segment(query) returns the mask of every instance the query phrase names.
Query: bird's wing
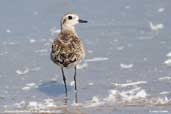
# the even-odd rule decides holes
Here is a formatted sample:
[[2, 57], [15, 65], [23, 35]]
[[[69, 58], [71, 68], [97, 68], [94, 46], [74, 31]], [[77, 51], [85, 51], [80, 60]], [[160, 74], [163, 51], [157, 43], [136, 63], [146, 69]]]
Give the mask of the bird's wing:
[[84, 48], [82, 43], [79, 38], [75, 37], [71, 42], [71, 43], [73, 50], [74, 53], [76, 57], [77, 56], [76, 58], [78, 59], [82, 59], [84, 56]]
[[[61, 39], [59, 36], [58, 39], [55, 40], [52, 46], [51, 57], [52, 60], [57, 64], [63, 64], [65, 66], [69, 65], [71, 63], [75, 63], [73, 62], [80, 61], [84, 56], [84, 51], [81, 41], [75, 36], [67, 36], [70, 37], [68, 41], [64, 40], [66, 39]], [[66, 35], [65, 37], [67, 37]]]
[[60, 40], [56, 39], [53, 43], [52, 45], [51, 52], [51, 58], [55, 63], [59, 61], [59, 57], [58, 56], [60, 55], [62, 47], [61, 44]]

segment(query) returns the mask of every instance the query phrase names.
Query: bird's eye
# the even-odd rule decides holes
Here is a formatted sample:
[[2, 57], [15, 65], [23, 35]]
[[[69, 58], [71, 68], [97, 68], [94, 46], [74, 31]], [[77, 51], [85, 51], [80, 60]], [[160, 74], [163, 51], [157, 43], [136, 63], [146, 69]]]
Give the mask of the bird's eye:
[[71, 20], [72, 18], [72, 16], [68, 16], [68, 19]]

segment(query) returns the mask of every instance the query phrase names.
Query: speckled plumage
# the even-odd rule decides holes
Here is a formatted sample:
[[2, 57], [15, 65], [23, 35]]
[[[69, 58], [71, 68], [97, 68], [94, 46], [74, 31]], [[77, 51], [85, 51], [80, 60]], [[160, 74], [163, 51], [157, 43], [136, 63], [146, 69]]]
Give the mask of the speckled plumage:
[[61, 20], [61, 31], [58, 35], [56, 39], [54, 41], [52, 45], [51, 54], [51, 60], [56, 64], [61, 67], [61, 68], [63, 79], [65, 86], [65, 94], [67, 98], [67, 88], [66, 79], [64, 71], [64, 68], [69, 68], [74, 67], [75, 72], [74, 73], [75, 91], [75, 102], [77, 102], [77, 90], [76, 75], [77, 67], [76, 67], [78, 63], [80, 63], [82, 59], [83, 59], [85, 54], [84, 51], [83, 45], [78, 36], [76, 33], [75, 29], [75, 25], [79, 23], [87, 23], [87, 21], [83, 20], [80, 19], [78, 15], [71, 13], [67, 13], [69, 14], [64, 15]]
[[51, 58], [53, 62], [62, 67], [67, 67], [69, 68], [75, 66], [83, 59], [85, 54], [84, 51], [83, 45], [82, 43], [76, 34], [71, 31], [67, 31], [69, 30], [60, 32], [58, 36], [54, 41], [52, 45]]

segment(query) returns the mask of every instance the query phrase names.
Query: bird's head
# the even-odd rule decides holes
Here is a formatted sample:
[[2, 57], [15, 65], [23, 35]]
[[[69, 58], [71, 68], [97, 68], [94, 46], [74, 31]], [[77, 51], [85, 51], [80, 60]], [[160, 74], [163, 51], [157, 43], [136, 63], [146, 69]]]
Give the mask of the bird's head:
[[69, 30], [72, 29], [70, 30], [74, 29], [74, 26], [79, 23], [87, 23], [88, 21], [80, 19], [78, 15], [73, 13], [68, 13], [64, 15], [61, 20], [61, 29], [64, 30]]

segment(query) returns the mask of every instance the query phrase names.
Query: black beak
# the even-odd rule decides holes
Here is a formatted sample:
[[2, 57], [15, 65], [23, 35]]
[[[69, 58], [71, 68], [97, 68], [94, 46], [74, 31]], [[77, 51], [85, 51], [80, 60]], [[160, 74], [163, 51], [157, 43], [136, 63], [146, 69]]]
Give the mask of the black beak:
[[88, 23], [88, 21], [79, 19], [79, 23]]

